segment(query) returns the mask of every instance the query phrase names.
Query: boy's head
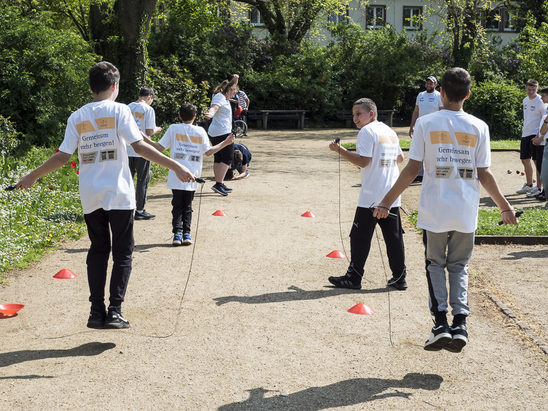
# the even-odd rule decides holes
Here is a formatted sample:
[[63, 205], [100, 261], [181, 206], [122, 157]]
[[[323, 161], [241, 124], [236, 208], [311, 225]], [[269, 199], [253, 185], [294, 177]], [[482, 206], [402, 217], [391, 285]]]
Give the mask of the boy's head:
[[357, 127], [361, 129], [361, 128], [377, 119], [377, 107], [374, 101], [368, 98], [360, 98], [354, 102], [352, 110], [353, 120]]
[[150, 87], [142, 87], [140, 90], [139, 95], [139, 99], [144, 101], [150, 105], [155, 97], [155, 93], [153, 89]]
[[233, 160], [233, 164], [236, 166], [240, 165], [243, 161], [243, 155], [241, 151], [242, 150], [235, 149], [234, 152]]
[[544, 87], [546, 88], [542, 88], [540, 91], [541, 98], [544, 103], [548, 103], [548, 87]]
[[441, 82], [441, 86], [447, 99], [451, 102], [462, 102], [469, 96], [471, 84], [471, 78], [469, 74], [464, 68], [455, 67], [446, 71], [442, 77]]
[[537, 81], [533, 79], [529, 79], [526, 83], [526, 86], [525, 86], [527, 94], [529, 98], [533, 98], [537, 95], [538, 87], [538, 81]]
[[186, 123], [191, 122], [195, 119], [196, 114], [197, 110], [195, 106], [194, 105], [189, 103], [185, 103], [180, 107], [179, 112], [179, 117], [181, 121]]
[[117, 68], [111, 63], [104, 61], [96, 64], [90, 69], [89, 74], [89, 84], [90, 88], [93, 93], [97, 94], [106, 90], [110, 88], [114, 83], [119, 83], [120, 79], [120, 74]]

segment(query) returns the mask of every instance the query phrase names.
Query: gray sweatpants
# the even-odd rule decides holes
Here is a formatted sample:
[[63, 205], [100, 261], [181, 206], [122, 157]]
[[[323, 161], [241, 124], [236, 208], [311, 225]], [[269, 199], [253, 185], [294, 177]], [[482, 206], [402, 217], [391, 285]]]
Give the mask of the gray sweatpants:
[[474, 233], [463, 233], [455, 231], [436, 233], [424, 230], [426, 271], [429, 291], [429, 306], [433, 316], [439, 313], [444, 313], [448, 311], [448, 295], [445, 268], [447, 268], [449, 280], [449, 303], [452, 309], [452, 315], [462, 314], [467, 316], [471, 313], [468, 304], [468, 263], [472, 254], [474, 243]]
[[136, 195], [136, 210], [144, 210], [147, 197], [148, 186], [150, 179], [150, 161], [147, 160], [141, 157], [129, 157], [129, 165], [132, 177], [133, 179], [136, 173], [137, 174]]

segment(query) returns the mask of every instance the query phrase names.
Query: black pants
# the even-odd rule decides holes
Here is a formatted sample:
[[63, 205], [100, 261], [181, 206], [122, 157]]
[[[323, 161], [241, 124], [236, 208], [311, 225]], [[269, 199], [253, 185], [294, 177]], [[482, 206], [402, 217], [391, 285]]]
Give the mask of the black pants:
[[137, 174], [136, 195], [136, 210], [144, 210], [147, 198], [148, 185], [150, 181], [150, 161], [147, 160], [141, 157], [129, 157], [129, 165], [132, 177], [133, 179], [136, 173]]
[[195, 191], [179, 190], [172, 190], [173, 196], [171, 204], [172, 204], [172, 232], [174, 233], [178, 232], [189, 233], [191, 232], [192, 209], [192, 202], [194, 198]]
[[110, 308], [120, 311], [121, 304], [124, 300], [132, 265], [132, 255], [134, 248], [133, 226], [134, 220], [134, 210], [109, 210], [99, 209], [84, 215], [91, 244], [87, 256], [87, 270], [92, 310], [105, 311], [104, 300], [105, 288], [109, 255], [112, 249], [113, 265], [110, 284]]
[[357, 207], [350, 235], [351, 255], [351, 259], [350, 266], [348, 270], [348, 275], [363, 277], [364, 271], [364, 266], [368, 256], [374, 231], [377, 223], [381, 228], [384, 240], [390, 268], [392, 272], [392, 276], [404, 278], [406, 270], [403, 237], [403, 231], [398, 207], [393, 208], [389, 211], [398, 217], [390, 216], [385, 219], [377, 219], [373, 217], [373, 209], [367, 208]]

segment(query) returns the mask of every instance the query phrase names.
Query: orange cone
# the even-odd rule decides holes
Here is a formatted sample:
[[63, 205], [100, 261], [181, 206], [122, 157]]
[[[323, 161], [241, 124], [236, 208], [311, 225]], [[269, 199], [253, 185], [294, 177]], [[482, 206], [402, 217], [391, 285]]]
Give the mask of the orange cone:
[[67, 269], [63, 269], [61, 270], [53, 276], [53, 278], [60, 279], [71, 279], [76, 278], [76, 276], [71, 270]]
[[346, 257], [342, 252], [338, 250], [335, 250], [331, 252], [325, 257], [333, 258], [337, 258], [342, 259], [346, 258]]
[[374, 310], [368, 306], [362, 303], [359, 303], [347, 310], [350, 314], [351, 313], [362, 315], [371, 315], [376, 314]]
[[220, 210], [217, 210], [211, 215], [216, 216], [227, 216], [227, 215], [224, 211]]
[[314, 218], [315, 216], [315, 214], [310, 211], [306, 211], [306, 212], [300, 215], [303, 217], [307, 217]]

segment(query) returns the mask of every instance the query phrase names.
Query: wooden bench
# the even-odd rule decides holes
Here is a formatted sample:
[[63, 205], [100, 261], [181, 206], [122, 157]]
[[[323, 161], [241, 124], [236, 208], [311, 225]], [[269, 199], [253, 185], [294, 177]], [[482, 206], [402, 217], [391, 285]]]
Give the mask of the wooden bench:
[[297, 120], [297, 128], [304, 129], [305, 118], [306, 110], [264, 110], [252, 110], [248, 112], [248, 120], [257, 120], [257, 128], [261, 128], [265, 130], [268, 128], [268, 119], [277, 120]]
[[[395, 110], [377, 110], [377, 120], [383, 122], [392, 128], [393, 119], [393, 115], [395, 112]], [[338, 111], [337, 118], [345, 122], [345, 127], [353, 127], [353, 116], [351, 112], [345, 111]]]

